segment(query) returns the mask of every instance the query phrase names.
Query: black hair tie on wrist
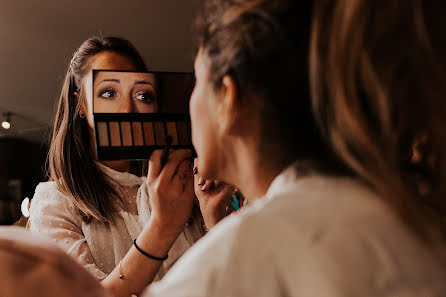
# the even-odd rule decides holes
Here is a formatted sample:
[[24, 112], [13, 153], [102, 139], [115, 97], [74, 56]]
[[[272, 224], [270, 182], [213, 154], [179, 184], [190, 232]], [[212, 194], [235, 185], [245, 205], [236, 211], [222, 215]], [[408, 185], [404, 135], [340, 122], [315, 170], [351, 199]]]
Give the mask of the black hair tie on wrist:
[[149, 254], [141, 249], [136, 243], [136, 238], [134, 241], [134, 245], [135, 247], [140, 253], [149, 258], [157, 261], [165, 261], [168, 257], [168, 255], [167, 255], [164, 257], [156, 257]]

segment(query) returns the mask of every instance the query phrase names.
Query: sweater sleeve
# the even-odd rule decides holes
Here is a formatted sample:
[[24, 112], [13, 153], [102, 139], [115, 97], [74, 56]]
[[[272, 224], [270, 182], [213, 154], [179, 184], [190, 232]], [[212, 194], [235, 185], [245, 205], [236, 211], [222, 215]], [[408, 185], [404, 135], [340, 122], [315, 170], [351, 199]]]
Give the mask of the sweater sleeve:
[[42, 233], [51, 238], [68, 254], [74, 258], [88, 271], [95, 277], [100, 280], [104, 279], [107, 275], [98, 268], [82, 231], [82, 219], [80, 214], [78, 214], [74, 205], [65, 195], [58, 191], [57, 186], [54, 182], [46, 182], [38, 185], [31, 203], [30, 212], [30, 231]]

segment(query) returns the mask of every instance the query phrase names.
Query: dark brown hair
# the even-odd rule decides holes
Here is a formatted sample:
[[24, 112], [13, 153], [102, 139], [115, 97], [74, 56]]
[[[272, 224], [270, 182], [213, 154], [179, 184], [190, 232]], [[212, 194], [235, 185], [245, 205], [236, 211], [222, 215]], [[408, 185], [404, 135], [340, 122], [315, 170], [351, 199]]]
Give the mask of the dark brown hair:
[[129, 58], [134, 64], [136, 71], [146, 72], [147, 68], [142, 58], [134, 46], [128, 41], [122, 38], [114, 37], [92, 37], [85, 41], [74, 54], [68, 68], [58, 102], [56, 116], [54, 124], [48, 159], [48, 164], [51, 180], [57, 183], [59, 190], [70, 199], [84, 217], [86, 221], [95, 220], [106, 222], [111, 222], [117, 212], [117, 205], [111, 201], [123, 202], [113, 186], [117, 184], [103, 173], [94, 160], [90, 150], [90, 140], [87, 119], [80, 117], [81, 107], [84, 103], [85, 95], [82, 85], [84, 78], [90, 69], [89, 62], [92, 57], [103, 52], [113, 52]]
[[[314, 110], [320, 128], [344, 163], [354, 170], [356, 174], [375, 188], [392, 208], [419, 234], [425, 233], [424, 222], [428, 216], [422, 216], [426, 206], [440, 215], [446, 215], [446, 99], [446, 36], [444, 32], [446, 4], [442, 1], [402, 0], [376, 1], [320, 0], [315, 8], [313, 24], [310, 65], [311, 73], [311, 85]], [[412, 146], [420, 140], [425, 138], [424, 165], [413, 167]], [[430, 186], [429, 195], [419, 196], [416, 179], [410, 178], [414, 174], [422, 174]]]
[[312, 115], [308, 75], [308, 58], [311, 16], [311, 1], [230, 0], [208, 0], [203, 3], [202, 10], [197, 19], [196, 28], [196, 46], [208, 58], [210, 81], [215, 88], [220, 88], [224, 75], [229, 75], [235, 80], [242, 100], [251, 100], [250, 105], [260, 110], [262, 117], [263, 140], [260, 149], [263, 155], [269, 158], [280, 155], [280, 164], [287, 165], [297, 159], [312, 160], [325, 169], [335, 169], [339, 173], [347, 171], [331, 152], [328, 145], [321, 136]]

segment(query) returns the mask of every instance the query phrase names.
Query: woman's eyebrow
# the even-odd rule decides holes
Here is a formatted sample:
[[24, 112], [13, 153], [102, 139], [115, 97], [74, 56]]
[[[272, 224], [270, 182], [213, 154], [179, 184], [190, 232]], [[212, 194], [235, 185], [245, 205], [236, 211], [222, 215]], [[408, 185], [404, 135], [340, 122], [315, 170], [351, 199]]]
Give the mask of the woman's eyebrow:
[[141, 80], [142, 81], [137, 81], [136, 80], [135, 85], [142, 84], [146, 84], [154, 86], [153, 85], [152, 83], [147, 81]]
[[113, 82], [120, 83], [120, 80], [118, 79], [105, 79], [103, 80], [99, 83], [106, 82]]

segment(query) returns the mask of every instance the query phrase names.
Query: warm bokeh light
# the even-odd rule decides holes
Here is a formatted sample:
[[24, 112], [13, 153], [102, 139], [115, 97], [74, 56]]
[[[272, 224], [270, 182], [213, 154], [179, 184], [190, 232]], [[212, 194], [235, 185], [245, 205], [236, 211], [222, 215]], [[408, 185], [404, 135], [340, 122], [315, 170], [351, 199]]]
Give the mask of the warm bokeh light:
[[8, 121], [3, 121], [1, 124], [1, 126], [5, 129], [10, 129], [11, 125]]
[[28, 197], [27, 197], [22, 201], [21, 206], [21, 211], [24, 217], [28, 218], [30, 215], [29, 209], [30, 205], [30, 201]]

